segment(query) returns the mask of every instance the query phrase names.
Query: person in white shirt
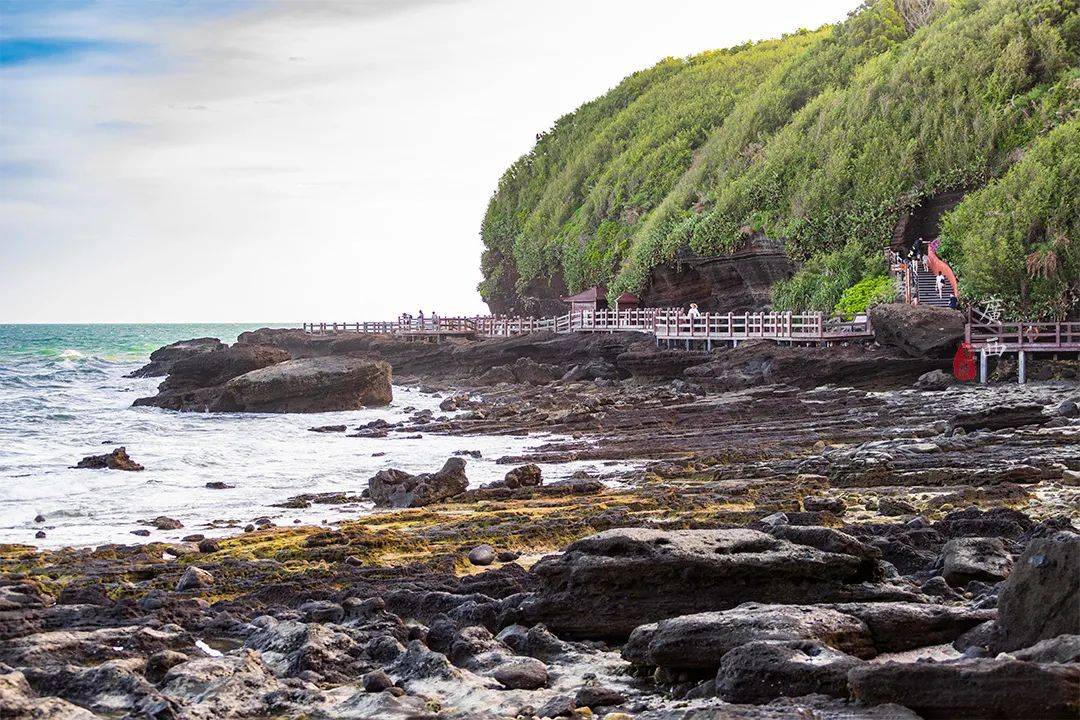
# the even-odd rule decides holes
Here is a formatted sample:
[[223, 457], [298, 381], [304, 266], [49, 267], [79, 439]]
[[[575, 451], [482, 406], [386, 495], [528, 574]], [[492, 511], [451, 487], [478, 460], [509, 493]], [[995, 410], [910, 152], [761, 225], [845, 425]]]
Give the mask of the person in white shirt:
[[943, 292], [945, 279], [943, 273], [939, 272], [936, 277], [936, 287], [939, 299], [943, 298]]
[[696, 319], [701, 316], [696, 303], [691, 303], [689, 309], [688, 313], [688, 317], [692, 319]]

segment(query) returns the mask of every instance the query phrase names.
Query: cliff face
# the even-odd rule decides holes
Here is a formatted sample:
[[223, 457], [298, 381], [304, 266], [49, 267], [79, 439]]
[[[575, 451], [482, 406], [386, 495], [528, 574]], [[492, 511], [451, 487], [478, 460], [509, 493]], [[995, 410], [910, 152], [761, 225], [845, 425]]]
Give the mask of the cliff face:
[[[929, 14], [911, 17], [912, 2], [870, 0], [837, 25], [661, 63], [630, 75], [612, 90], [558, 120], [501, 178], [483, 221], [482, 296], [498, 311], [551, 312], [557, 295], [604, 283], [613, 295], [627, 290], [654, 300], [703, 300], [708, 307], [761, 305], [769, 299], [763, 288], [771, 282], [774, 308], [832, 310], [846, 289], [883, 273], [883, 251], [895, 237], [942, 235], [942, 255], [960, 274], [962, 293], [977, 301], [992, 296], [1030, 315], [1042, 314], [1054, 298], [1075, 296], [1080, 265], [1075, 247], [1080, 197], [1074, 190], [1080, 159], [1075, 140], [1080, 134], [1080, 16], [1075, 0], [938, 0]], [[781, 238], [794, 267], [742, 257], [746, 237]], [[1001, 258], [1017, 272], [1000, 272]]]
[[676, 260], [659, 265], [650, 271], [646, 287], [641, 296], [645, 305], [652, 307], [685, 307], [692, 303], [697, 303], [702, 312], [740, 312], [760, 310], [769, 303], [773, 284], [790, 278], [795, 266], [785, 253], [782, 242], [757, 235], [735, 252], [704, 258], [688, 252]]

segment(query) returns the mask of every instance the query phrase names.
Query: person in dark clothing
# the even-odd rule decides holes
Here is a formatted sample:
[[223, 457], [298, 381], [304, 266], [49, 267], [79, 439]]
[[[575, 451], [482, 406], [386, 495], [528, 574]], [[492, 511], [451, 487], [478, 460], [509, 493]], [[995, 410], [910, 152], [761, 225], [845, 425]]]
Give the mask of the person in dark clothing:
[[955, 294], [950, 294], [949, 301], [949, 308], [954, 309], [958, 309], [958, 300]]

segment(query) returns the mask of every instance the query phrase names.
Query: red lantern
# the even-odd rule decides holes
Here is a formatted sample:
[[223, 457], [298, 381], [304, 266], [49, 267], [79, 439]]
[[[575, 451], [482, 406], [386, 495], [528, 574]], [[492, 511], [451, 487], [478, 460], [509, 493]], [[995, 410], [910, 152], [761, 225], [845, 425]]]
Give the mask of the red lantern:
[[976, 376], [976, 367], [975, 360], [970, 343], [964, 342], [959, 347], [954, 357], [953, 366], [953, 372], [955, 377], [960, 381], [965, 382], [973, 380]]

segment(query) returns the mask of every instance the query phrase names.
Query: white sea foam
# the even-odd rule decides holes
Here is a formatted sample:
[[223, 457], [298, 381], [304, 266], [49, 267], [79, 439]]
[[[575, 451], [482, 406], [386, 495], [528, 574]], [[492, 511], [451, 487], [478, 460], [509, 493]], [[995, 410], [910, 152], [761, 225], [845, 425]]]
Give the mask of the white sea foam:
[[[468, 458], [467, 472], [473, 487], [502, 477], [508, 468], [495, 462], [502, 455], [516, 455], [552, 438], [495, 436], [459, 438], [424, 433], [421, 439], [408, 439], [400, 432], [385, 438], [353, 438], [340, 433], [311, 433], [307, 427], [344, 423], [351, 428], [379, 418], [394, 422], [408, 417], [405, 407], [437, 410], [441, 398], [396, 386], [394, 403], [387, 408], [308, 415], [249, 415], [181, 413], [130, 406], [135, 397], [153, 394], [160, 378], [131, 380], [122, 377], [142, 363], [136, 361], [81, 363], [74, 369], [44, 358], [18, 364], [0, 355], [0, 540], [49, 547], [174, 540], [195, 532], [209, 536], [234, 534], [258, 517], [267, 516], [276, 524], [333, 523], [372, 509], [368, 503], [287, 509], [272, 506], [298, 494], [347, 491], [359, 494], [375, 471], [393, 466], [413, 473], [437, 470], [455, 450], [480, 450], [482, 459]], [[78, 459], [122, 445], [147, 469], [143, 472], [72, 469]], [[600, 468], [599, 464], [543, 465], [547, 479], [563, 479], [579, 469]], [[163, 531], [138, 523], [162, 514], [182, 521], [183, 529]], [[205, 486], [210, 481], [222, 481], [236, 487], [218, 491]], [[130, 534], [135, 529], [151, 531], [148, 538]], [[33, 522], [39, 512], [47, 516], [44, 523]], [[34, 538], [38, 529], [47, 532], [44, 540]]]

